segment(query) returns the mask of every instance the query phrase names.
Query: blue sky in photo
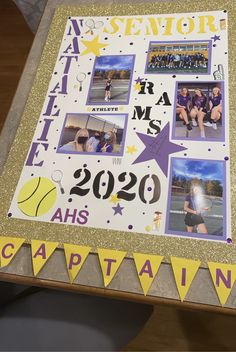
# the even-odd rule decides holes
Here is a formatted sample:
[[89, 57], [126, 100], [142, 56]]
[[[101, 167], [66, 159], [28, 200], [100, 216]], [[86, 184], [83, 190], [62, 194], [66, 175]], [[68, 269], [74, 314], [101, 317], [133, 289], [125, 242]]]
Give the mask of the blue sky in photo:
[[221, 182], [223, 185], [224, 175], [224, 170], [223, 163], [218, 161], [191, 160], [181, 159], [174, 159], [172, 163], [173, 171], [173, 175], [185, 177], [187, 179], [198, 178], [206, 181], [209, 180], [217, 180]]
[[110, 56], [103, 56], [97, 57], [95, 65], [95, 69], [104, 70], [112, 70], [110, 69], [119, 70], [131, 70], [133, 66], [134, 57], [130, 55], [112, 55]]

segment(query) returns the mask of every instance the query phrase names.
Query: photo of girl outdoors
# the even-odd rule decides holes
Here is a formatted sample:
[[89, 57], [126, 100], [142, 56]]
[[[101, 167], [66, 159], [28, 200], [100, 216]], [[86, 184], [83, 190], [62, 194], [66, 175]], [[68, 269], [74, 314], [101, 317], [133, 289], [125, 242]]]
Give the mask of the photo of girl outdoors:
[[226, 234], [224, 220], [225, 216], [224, 195], [224, 189], [225, 185], [224, 176], [224, 163], [221, 161], [173, 158], [171, 168], [171, 181], [169, 197], [167, 225], [167, 233], [186, 235], [192, 237], [219, 239]]
[[174, 121], [173, 138], [212, 140], [222, 140], [224, 136], [224, 101], [222, 92], [223, 90], [223, 82], [198, 82], [197, 84], [192, 82], [177, 82], [176, 91], [176, 106], [174, 112]]
[[62, 153], [91, 153], [95, 154], [97, 153], [104, 154], [121, 155], [123, 152], [127, 118], [127, 114], [118, 114], [110, 115], [106, 114], [100, 115], [76, 114], [67, 114], [65, 121], [63, 130], [61, 135], [57, 152]]
[[105, 56], [96, 57], [88, 95], [87, 104], [92, 104], [96, 103], [101, 104], [118, 104], [116, 103], [124, 104], [128, 103], [131, 84], [132, 80], [134, 61], [134, 55], [103, 55]]

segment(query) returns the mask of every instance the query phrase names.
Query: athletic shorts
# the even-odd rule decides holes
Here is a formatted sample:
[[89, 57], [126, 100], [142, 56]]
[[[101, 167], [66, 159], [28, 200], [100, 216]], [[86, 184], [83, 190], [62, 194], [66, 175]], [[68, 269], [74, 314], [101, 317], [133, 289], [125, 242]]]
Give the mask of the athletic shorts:
[[187, 213], [185, 217], [185, 221], [184, 219], [186, 225], [191, 227], [204, 223], [204, 221], [201, 215], [197, 214]]

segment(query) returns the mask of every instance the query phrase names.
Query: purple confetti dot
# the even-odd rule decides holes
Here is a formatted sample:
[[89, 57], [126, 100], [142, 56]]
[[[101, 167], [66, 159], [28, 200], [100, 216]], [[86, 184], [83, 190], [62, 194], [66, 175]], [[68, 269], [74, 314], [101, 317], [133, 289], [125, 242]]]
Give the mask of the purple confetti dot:
[[103, 181], [102, 186], [105, 186], [107, 184], [104, 182]]
[[211, 151], [211, 148], [209, 148], [208, 151]]
[[12, 213], [8, 213], [8, 217], [12, 217]]
[[133, 229], [133, 227], [134, 226], [130, 225], [129, 224], [128, 229], [132, 230], [130, 229]]
[[231, 238], [227, 238], [227, 243], [232, 243], [232, 239]]
[[152, 190], [152, 187], [148, 187], [147, 190], [150, 191]]
[[136, 130], [136, 127], [134, 127], [133, 130]]
[[222, 145], [225, 146], [225, 144]]
[[184, 156], [187, 156], [186, 152], [185, 154], [184, 152]]
[[229, 161], [229, 157], [227, 156], [223, 159], [227, 161], [228, 159]]

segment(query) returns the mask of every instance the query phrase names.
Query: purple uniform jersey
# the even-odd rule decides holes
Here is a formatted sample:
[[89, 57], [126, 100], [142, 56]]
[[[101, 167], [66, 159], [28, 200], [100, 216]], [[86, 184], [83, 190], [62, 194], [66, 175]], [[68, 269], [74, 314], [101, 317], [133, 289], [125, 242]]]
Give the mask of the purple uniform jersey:
[[206, 98], [205, 96], [199, 96], [195, 95], [192, 100], [193, 107], [194, 106], [195, 106], [199, 109], [201, 108], [205, 108], [207, 99]]
[[188, 194], [185, 199], [185, 201], [189, 203], [188, 208], [193, 209], [191, 210], [196, 210], [196, 207], [194, 203], [194, 198], [189, 194]]
[[222, 97], [220, 93], [218, 96], [213, 96], [215, 97], [211, 96], [209, 100], [210, 102], [211, 100], [213, 107], [214, 107], [219, 105], [222, 99]]
[[180, 94], [177, 96], [177, 102], [179, 105], [187, 107], [189, 102], [191, 101], [191, 97], [188, 95], [189, 96], [184, 96]]

